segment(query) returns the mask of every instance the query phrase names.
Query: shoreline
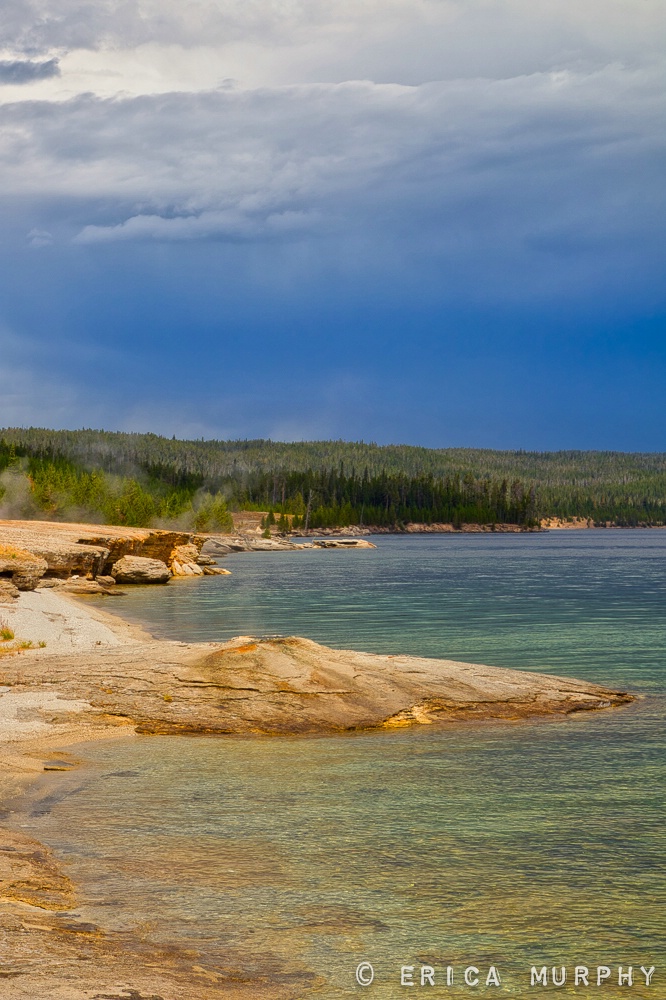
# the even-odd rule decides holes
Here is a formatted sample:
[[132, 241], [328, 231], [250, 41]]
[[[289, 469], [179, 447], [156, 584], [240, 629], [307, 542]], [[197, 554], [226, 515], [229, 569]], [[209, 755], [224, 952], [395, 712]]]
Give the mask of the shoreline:
[[[31, 784], [46, 771], [76, 768], [76, 745], [138, 734], [244, 734], [250, 736], [311, 735], [493, 720], [498, 722], [561, 716], [577, 711], [601, 711], [635, 702], [634, 696], [566, 678], [449, 661], [332, 650], [304, 639], [265, 640], [242, 636], [225, 643], [185, 643], [155, 639], [148, 631], [96, 606], [91, 599], [48, 589], [25, 592], [0, 612], [21, 622], [20, 638], [29, 641], [48, 634], [46, 647], [26, 649], [0, 657], [0, 798], [2, 845], [0, 849], [0, 941], [13, 960], [0, 967], [0, 1000], [87, 1000], [95, 992], [127, 1000], [130, 990], [168, 1000], [205, 1000], [222, 997], [239, 1000], [294, 1000], [304, 992], [304, 986], [240, 981], [203, 967], [201, 956], [160, 949], [137, 935], [118, 934], [82, 922], [75, 915], [76, 889], [50, 850], [9, 822], [11, 802], [28, 795]], [[228, 707], [220, 712], [220, 696]]]
[[[63, 864], [49, 847], [23, 831], [30, 812], [31, 790], [48, 771], [76, 771], [82, 762], [75, 748], [114, 739], [140, 739], [130, 718], [103, 715], [90, 718], [88, 702], [60, 697], [47, 681], [34, 695], [24, 694], [20, 704], [11, 704], [12, 690], [0, 683], [0, 955], [0, 1000], [86, 1000], [98, 994], [125, 1000], [138, 996], [174, 1000], [293, 1000], [303, 992], [275, 982], [241, 982], [233, 973], [226, 977], [205, 966], [205, 958], [177, 946], [161, 947], [143, 936], [138, 928], [135, 933], [113, 931], [81, 920], [76, 912], [77, 891]], [[64, 617], [84, 634], [90, 654], [98, 641], [107, 641], [107, 648], [134, 648], [159, 641], [139, 626], [92, 605], [91, 599], [46, 591], [43, 596], [54, 597]], [[73, 654], [66, 639], [49, 647], [17, 653], [23, 663], [30, 654], [48, 667], [49, 661]], [[75, 655], [83, 664], [87, 655], [80, 645]], [[38, 719], [16, 718], [25, 714], [38, 715]], [[108, 643], [108, 632], [116, 638], [116, 644]], [[0, 678], [4, 669], [4, 657], [0, 657]], [[45, 722], [41, 716], [56, 712]]]

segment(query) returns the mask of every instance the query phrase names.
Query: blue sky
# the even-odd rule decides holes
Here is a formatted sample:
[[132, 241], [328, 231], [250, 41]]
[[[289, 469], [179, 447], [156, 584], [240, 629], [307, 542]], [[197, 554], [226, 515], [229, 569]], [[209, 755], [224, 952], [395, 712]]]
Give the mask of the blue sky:
[[657, 0], [420, 0], [219, 0], [186, 4], [172, 0], [4, 0], [0, 19], [0, 171], [0, 425], [92, 426], [205, 437], [343, 438], [444, 446], [666, 450], [666, 367], [664, 193], [666, 7]]

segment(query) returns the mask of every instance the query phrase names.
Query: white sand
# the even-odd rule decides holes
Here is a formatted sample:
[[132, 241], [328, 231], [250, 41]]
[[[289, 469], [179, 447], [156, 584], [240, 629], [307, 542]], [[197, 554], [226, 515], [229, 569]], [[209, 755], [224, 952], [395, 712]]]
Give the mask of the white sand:
[[43, 589], [30, 592], [22, 592], [17, 599], [9, 604], [0, 604], [0, 621], [7, 624], [14, 632], [16, 641], [31, 641], [35, 647], [41, 642], [47, 643], [41, 653], [62, 653], [82, 651], [93, 648], [116, 646], [136, 641], [133, 635], [133, 628], [118, 619], [111, 622], [95, 608], [80, 604], [51, 590]]
[[[57, 687], [19, 689], [2, 684], [2, 661], [0, 657], [0, 798], [15, 793], [21, 785], [21, 776], [27, 772], [42, 771], [44, 757], [61, 746], [89, 740], [119, 736], [126, 732], [125, 727], [101, 726], [87, 701], [72, 698], [58, 691]], [[23, 592], [9, 604], [0, 603], [0, 621], [15, 632], [15, 641], [0, 644], [9, 648], [22, 641], [33, 643], [32, 650], [13, 654], [12, 663], [19, 656], [48, 660], [49, 654], [81, 653], [132, 644], [150, 637], [139, 628], [103, 611], [90, 600], [81, 601], [50, 589], [41, 589], [31, 592]], [[47, 643], [43, 649], [37, 645], [41, 642]]]

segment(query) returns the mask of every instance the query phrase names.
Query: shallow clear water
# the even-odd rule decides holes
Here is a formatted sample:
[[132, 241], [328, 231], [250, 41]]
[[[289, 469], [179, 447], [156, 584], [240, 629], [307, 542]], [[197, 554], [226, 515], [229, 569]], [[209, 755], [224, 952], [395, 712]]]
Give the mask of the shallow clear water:
[[[602, 531], [522, 536], [379, 538], [377, 550], [242, 554], [225, 561], [233, 576], [133, 591], [122, 610], [166, 637], [216, 640], [237, 634], [296, 633], [339, 647], [431, 655], [556, 671], [643, 692], [647, 697], [629, 709], [537, 724], [492, 724], [308, 739], [222, 739], [142, 737], [85, 748], [86, 770], [45, 777], [39, 792], [55, 801], [49, 815], [34, 815], [31, 828], [70, 862], [72, 877], [83, 885], [81, 913], [107, 927], [142, 927], [149, 938], [199, 949], [206, 966], [251, 976], [294, 977], [302, 990], [330, 999], [362, 992], [379, 1000], [405, 994], [398, 980], [401, 965], [430, 964], [441, 983], [446, 965], [455, 966], [454, 987], [432, 991], [456, 998], [475, 993], [461, 982], [464, 967], [497, 965], [503, 985], [475, 991], [519, 997], [528, 992], [531, 965], [568, 967], [567, 995], [664, 996], [664, 873], [663, 794], [665, 770], [663, 711], [666, 682], [666, 531]], [[607, 966], [631, 965], [640, 984], [639, 966], [657, 965], [653, 987], [572, 989], [573, 965]], [[371, 988], [356, 986], [353, 972], [361, 960], [373, 962], [376, 978]]]
[[201, 641], [225, 639], [240, 634], [300, 634], [335, 647], [390, 653], [398, 652], [556, 671], [601, 681], [617, 678], [618, 682], [650, 688], [661, 683], [666, 657], [666, 529], [557, 532], [523, 535], [377, 536], [375, 550], [325, 550], [236, 554], [223, 561], [233, 576], [174, 581], [157, 595], [152, 587], [130, 588], [118, 609], [162, 637]]

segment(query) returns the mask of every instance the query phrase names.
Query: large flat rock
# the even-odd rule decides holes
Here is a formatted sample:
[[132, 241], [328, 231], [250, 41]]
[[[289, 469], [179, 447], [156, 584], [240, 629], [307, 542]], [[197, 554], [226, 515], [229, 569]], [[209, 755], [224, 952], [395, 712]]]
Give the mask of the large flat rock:
[[443, 660], [331, 649], [301, 637], [265, 638], [240, 637], [224, 644], [188, 644], [156, 641], [94, 650], [83, 656], [42, 655], [37, 650], [2, 662], [3, 684], [30, 688], [47, 682], [51, 691], [59, 691], [63, 697], [89, 701], [93, 713], [129, 719], [144, 733], [218, 733], [301, 734], [494, 719], [519, 719], [617, 707], [634, 700], [632, 695], [582, 681], [552, 675]]

